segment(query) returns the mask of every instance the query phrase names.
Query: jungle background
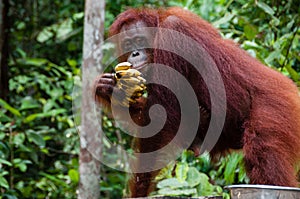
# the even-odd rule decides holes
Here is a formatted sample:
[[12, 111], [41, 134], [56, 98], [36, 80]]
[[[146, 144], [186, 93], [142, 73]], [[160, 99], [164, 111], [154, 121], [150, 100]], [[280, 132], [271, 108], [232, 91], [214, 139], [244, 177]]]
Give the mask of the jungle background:
[[[1, 87], [0, 110], [0, 198], [77, 198], [79, 177], [78, 167], [79, 141], [79, 135], [74, 122], [72, 112], [72, 94], [74, 82], [81, 80], [81, 73], [83, 37], [84, 0], [54, 0], [50, 1], [32, 0], [2, 0], [3, 5], [7, 5], [5, 23], [5, 35], [8, 41], [1, 53]], [[268, 66], [274, 68], [290, 78], [300, 87], [300, 35], [299, 24], [300, 4], [299, 0], [259, 0], [167, 0], [115, 0], [106, 2], [105, 17], [105, 34], [117, 15], [129, 7], [136, 7], [147, 6], [153, 7], [166, 6], [178, 6], [183, 7], [194, 12], [211, 23], [220, 30], [223, 37], [232, 39], [252, 55]], [[172, 163], [162, 171], [156, 179], [158, 183], [156, 192], [152, 195], [194, 196], [213, 195], [224, 195], [227, 199], [229, 194], [222, 188], [226, 185], [245, 183], [249, 182], [244, 170], [242, 160], [242, 154], [237, 152], [223, 158], [217, 164], [212, 164], [208, 154], [195, 158], [191, 152], [185, 150], [176, 163]], [[101, 193], [101, 198], [120, 198], [126, 191], [126, 174], [102, 165], [99, 186]], [[129, 140], [126, 136], [122, 137], [117, 135], [118, 130], [110, 119], [103, 116], [103, 130], [113, 143], [121, 143], [125, 146], [130, 146]]]

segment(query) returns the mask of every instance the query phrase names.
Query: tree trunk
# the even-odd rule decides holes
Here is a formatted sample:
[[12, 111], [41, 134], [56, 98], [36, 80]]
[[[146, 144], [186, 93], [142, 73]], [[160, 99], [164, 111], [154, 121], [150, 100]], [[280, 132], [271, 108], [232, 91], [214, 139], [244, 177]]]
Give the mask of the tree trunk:
[[8, 56], [8, 29], [9, 31], [8, 25], [9, 25], [7, 16], [9, 3], [8, 0], [0, 0], [0, 98], [5, 99], [7, 98], [8, 90], [8, 64], [7, 60]]
[[80, 148], [79, 169], [80, 175], [78, 199], [98, 199], [100, 196], [100, 163], [98, 154], [100, 154], [101, 140], [101, 126], [99, 126], [99, 121], [96, 121], [92, 115], [94, 112], [94, 98], [91, 88], [93, 84], [94, 75], [98, 73], [101, 66], [102, 53], [99, 47], [103, 41], [104, 29], [104, 23], [105, 1], [103, 0], [96, 1], [90, 0], [86, 0], [85, 5], [84, 32], [83, 60], [82, 75], [82, 94], [81, 117]]

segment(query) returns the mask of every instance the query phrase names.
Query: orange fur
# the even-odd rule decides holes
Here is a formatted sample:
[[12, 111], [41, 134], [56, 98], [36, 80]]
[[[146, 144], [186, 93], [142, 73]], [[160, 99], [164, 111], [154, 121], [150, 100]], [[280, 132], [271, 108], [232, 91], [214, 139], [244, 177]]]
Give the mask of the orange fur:
[[[210, 24], [191, 12], [178, 8], [171, 8], [167, 9], [130, 9], [121, 14], [112, 25], [110, 31], [111, 36], [119, 33], [122, 27], [142, 20], [150, 27], [157, 27], [173, 29], [191, 37], [213, 58], [222, 76], [226, 90], [227, 102], [227, 112], [225, 124], [220, 139], [210, 154], [214, 155], [230, 149], [243, 149], [245, 156], [245, 166], [252, 183], [288, 186], [297, 186], [296, 174], [294, 167], [300, 157], [300, 104], [298, 90], [291, 80], [279, 73], [265, 66], [257, 60], [249, 55], [230, 40], [224, 40]], [[170, 92], [159, 87], [149, 86], [149, 98], [144, 110], [144, 123], [148, 122], [147, 110], [152, 104], [159, 103], [166, 108], [168, 115], [167, 121], [162, 131], [151, 138], [139, 139], [137, 144], [139, 152], [149, 152], [160, 148], [168, 143], [174, 136], [178, 127], [177, 123], [180, 122], [180, 109], [175, 97]], [[191, 65], [180, 57], [170, 53], [154, 49], [153, 56], [153, 62], [167, 65], [182, 73], [190, 82], [196, 93], [200, 105], [209, 113], [211, 106], [208, 91], [201, 77]], [[156, 172], [151, 173], [136, 174], [131, 182], [131, 195], [134, 197], [147, 195], [151, 190], [151, 182]], [[196, 139], [191, 148], [195, 148], [204, 138], [209, 120], [208, 116], [201, 124]], [[180, 46], [193, 55], [194, 51], [187, 46]], [[172, 78], [165, 74], [165, 78], [176, 83]], [[126, 59], [126, 56], [119, 59]]]

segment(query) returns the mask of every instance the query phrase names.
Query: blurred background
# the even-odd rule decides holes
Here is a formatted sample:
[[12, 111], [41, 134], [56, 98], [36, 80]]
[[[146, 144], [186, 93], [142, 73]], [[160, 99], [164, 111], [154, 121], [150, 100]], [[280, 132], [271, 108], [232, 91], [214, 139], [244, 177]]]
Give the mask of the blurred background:
[[[81, 81], [81, 73], [83, 38], [84, 0], [54, 0], [50, 1], [34, 0], [0, 0], [1, 15], [0, 20], [0, 58], [1, 62], [0, 101], [0, 198], [14, 199], [19, 198], [77, 198], [79, 177], [79, 135], [75, 126], [72, 114], [72, 91], [74, 83]], [[115, 0], [106, 2], [105, 15], [105, 36], [110, 25], [118, 14], [130, 7], [141, 7], [180, 6], [192, 11], [211, 23], [220, 30], [224, 38], [232, 39], [252, 55], [268, 66], [274, 68], [290, 78], [299, 86], [300, 82], [300, 11], [300, 0], [267, 0], [263, 1], [253, 0], [159, 0]], [[229, 184], [240, 184], [249, 182], [244, 170], [242, 160], [242, 153], [236, 152], [223, 158], [218, 163], [212, 163], [208, 154], [195, 158], [191, 151], [184, 151], [180, 159], [162, 170], [157, 179], [157, 190], [152, 194], [183, 196], [223, 195], [225, 199], [229, 197], [223, 187]], [[128, 176], [124, 173], [114, 170], [102, 165], [100, 174], [101, 178], [99, 185], [101, 198], [120, 198], [127, 193], [126, 183]], [[103, 129], [112, 143], [121, 144], [130, 150], [130, 138], [122, 134], [109, 117], [103, 115]]]

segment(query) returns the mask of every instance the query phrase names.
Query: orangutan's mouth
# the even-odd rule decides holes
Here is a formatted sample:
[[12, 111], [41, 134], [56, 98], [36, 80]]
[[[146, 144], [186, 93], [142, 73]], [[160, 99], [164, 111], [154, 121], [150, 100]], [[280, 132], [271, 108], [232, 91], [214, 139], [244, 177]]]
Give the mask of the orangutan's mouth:
[[143, 69], [147, 64], [147, 62], [145, 62], [136, 66], [134, 64], [133, 69], [139, 70], [137, 71], [143, 72], [140, 70], [144, 70]]

